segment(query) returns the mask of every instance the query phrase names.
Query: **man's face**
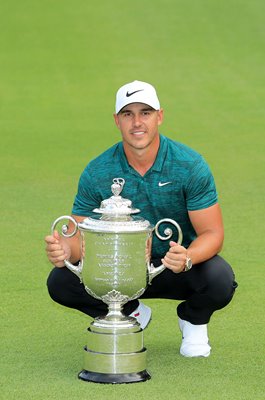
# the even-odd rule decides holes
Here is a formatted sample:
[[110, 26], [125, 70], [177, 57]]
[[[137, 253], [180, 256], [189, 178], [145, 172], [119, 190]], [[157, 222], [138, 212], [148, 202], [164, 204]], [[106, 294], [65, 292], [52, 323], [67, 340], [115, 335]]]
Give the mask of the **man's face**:
[[159, 137], [158, 126], [163, 122], [163, 110], [157, 111], [145, 104], [139, 103], [133, 103], [124, 107], [118, 114], [114, 114], [115, 121], [117, 126], [121, 132], [125, 148], [129, 148], [132, 150], [141, 150], [147, 148], [155, 142], [159, 143]]

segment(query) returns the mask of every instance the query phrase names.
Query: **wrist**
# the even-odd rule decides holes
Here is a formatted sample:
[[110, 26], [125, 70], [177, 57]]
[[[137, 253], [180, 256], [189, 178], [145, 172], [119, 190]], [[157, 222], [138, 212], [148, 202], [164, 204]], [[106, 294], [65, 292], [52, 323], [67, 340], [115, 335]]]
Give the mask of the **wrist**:
[[187, 272], [187, 271], [191, 270], [191, 269], [193, 265], [192, 260], [188, 255], [187, 253], [185, 262], [183, 272]]

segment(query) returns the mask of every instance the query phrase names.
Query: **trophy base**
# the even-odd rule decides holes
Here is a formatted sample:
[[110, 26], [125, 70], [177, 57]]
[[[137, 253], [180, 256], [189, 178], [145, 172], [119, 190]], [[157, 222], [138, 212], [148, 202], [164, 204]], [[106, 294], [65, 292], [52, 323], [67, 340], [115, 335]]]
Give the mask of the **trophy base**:
[[133, 373], [111, 374], [100, 373], [88, 371], [86, 370], [82, 370], [79, 374], [78, 376], [81, 380], [89, 382], [108, 384], [114, 384], [131, 383], [142, 382], [150, 379], [151, 378], [150, 374], [146, 370], [139, 372]]
[[78, 376], [82, 380], [99, 383], [131, 383], [145, 381], [152, 378], [146, 370], [146, 361], [147, 351], [143, 344], [143, 331], [138, 324], [125, 328], [122, 323], [119, 329], [116, 322], [113, 328], [100, 327], [92, 322], [87, 331], [88, 337], [88, 344], [84, 348], [84, 360], [83, 369]]

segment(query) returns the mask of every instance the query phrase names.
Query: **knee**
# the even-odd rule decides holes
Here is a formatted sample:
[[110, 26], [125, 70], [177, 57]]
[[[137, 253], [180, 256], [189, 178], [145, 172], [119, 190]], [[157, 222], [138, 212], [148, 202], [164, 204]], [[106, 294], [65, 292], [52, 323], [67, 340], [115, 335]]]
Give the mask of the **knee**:
[[235, 280], [235, 276], [233, 271], [231, 267], [225, 260], [218, 256], [211, 261], [210, 259], [210, 266], [207, 270], [207, 280], [209, 293], [214, 301], [222, 307], [228, 304], [231, 300], [234, 294], [236, 287], [238, 286]]
[[74, 275], [66, 268], [57, 268], [55, 267], [50, 273], [47, 280], [47, 286], [48, 292], [51, 298], [56, 302], [64, 305], [66, 303], [67, 299], [67, 295], [69, 284], [69, 280], [72, 279], [72, 275]]
[[58, 290], [58, 277], [57, 268], [54, 268], [50, 273], [47, 280], [47, 286], [48, 292], [51, 298], [56, 301], [57, 294]]

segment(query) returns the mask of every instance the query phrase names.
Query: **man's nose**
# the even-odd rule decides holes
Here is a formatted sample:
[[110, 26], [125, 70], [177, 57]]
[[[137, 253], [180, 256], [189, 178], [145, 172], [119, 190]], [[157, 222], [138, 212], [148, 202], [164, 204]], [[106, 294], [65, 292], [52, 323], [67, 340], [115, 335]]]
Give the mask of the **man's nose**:
[[134, 115], [134, 121], [133, 119], [134, 125], [134, 126], [138, 127], [141, 126], [142, 122], [141, 117], [141, 115], [136, 115], [138, 114]]

